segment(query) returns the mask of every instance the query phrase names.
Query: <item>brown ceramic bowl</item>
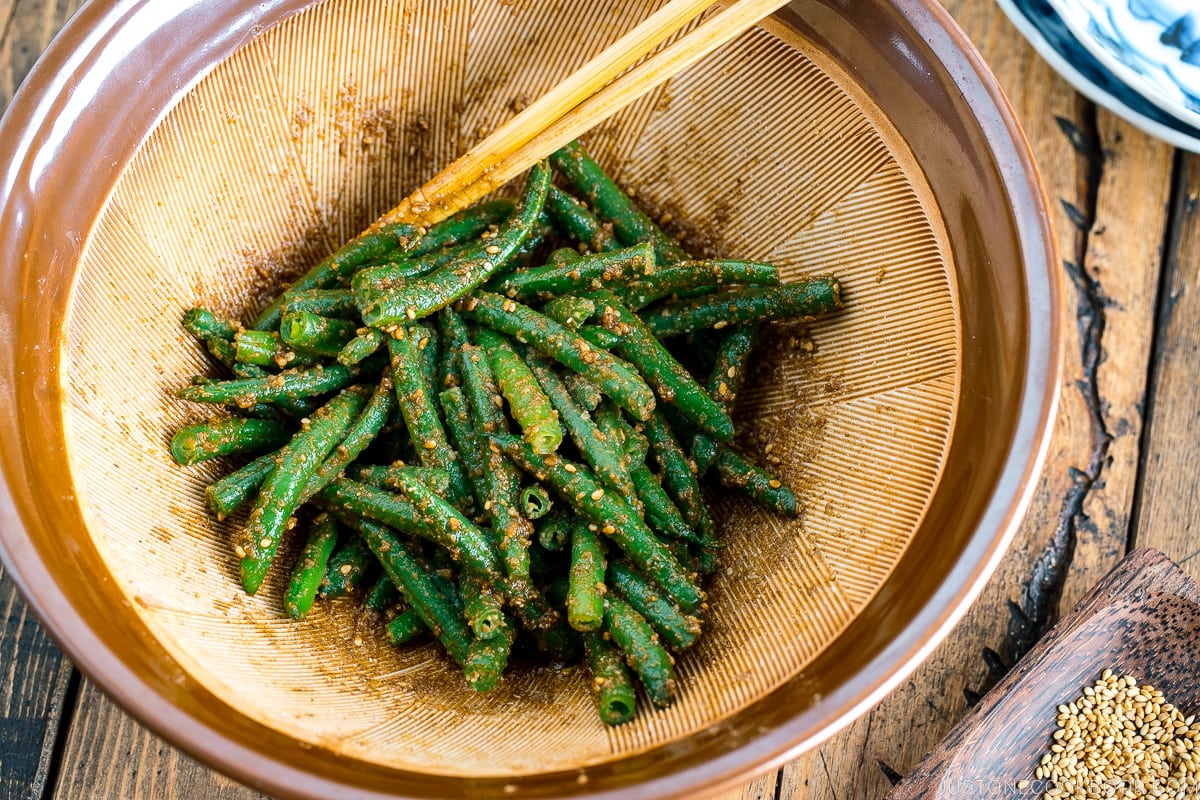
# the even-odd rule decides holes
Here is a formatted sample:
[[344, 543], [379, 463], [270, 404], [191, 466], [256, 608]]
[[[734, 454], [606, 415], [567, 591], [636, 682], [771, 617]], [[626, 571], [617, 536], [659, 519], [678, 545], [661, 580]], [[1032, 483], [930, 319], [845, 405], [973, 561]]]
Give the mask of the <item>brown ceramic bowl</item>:
[[821, 742], [893, 688], [949, 631], [998, 562], [1027, 504], [1055, 408], [1060, 346], [1053, 239], [1033, 163], [1009, 107], [970, 44], [933, 0], [800, 0], [587, 137], [591, 149], [656, 213], [681, 221], [685, 246], [781, 263], [786, 277], [833, 271], [844, 280], [847, 308], [790, 343], [768, 349], [738, 411], [752, 452], [772, 459], [806, 504], [804, 519], [789, 524], [733, 498], [718, 500], [726, 561], [709, 586], [711, 613], [703, 642], [680, 658], [680, 701], [612, 731], [597, 723], [580, 671], [513, 669], [493, 694], [473, 695], [429, 646], [391, 650], [341, 602], [295, 625], [283, 619], [277, 574], [254, 599], [241, 595], [227, 538], [237, 521], [216, 522], [203, 510], [201, 488], [228, 464], [176, 468], [164, 447], [174, 428], [204, 414], [173, 391], [210, 366], [177, 323], [195, 302], [247, 320], [284, 272], [298, 270], [359, 230], [525, 100], [539, 93], [646, 13], [645, 3], [602, 0], [563, 3], [258, 0], [99, 0], [84, 5], [31, 74], [0, 127], [2, 266], [0, 366], [0, 542], [7, 567], [50, 632], [85, 673], [146, 725], [213, 766], [279, 797], [688, 796], [750, 778]]

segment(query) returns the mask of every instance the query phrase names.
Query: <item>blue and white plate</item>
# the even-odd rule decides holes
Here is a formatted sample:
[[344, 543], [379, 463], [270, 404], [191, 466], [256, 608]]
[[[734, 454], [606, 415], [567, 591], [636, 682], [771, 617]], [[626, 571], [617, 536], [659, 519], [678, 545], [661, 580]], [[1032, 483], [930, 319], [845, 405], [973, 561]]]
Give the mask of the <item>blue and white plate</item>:
[[1144, 131], [1176, 147], [1200, 153], [1200, 126], [1189, 125], [1149, 101], [1118, 78], [1082, 45], [1050, 5], [1049, 0], [996, 0], [997, 4], [1045, 61], [1079, 91], [1090, 99]]
[[1200, 3], [1196, 0], [1050, 0], [1051, 4], [1082, 44], [1117, 77], [1155, 104], [1192, 126], [1200, 126]]

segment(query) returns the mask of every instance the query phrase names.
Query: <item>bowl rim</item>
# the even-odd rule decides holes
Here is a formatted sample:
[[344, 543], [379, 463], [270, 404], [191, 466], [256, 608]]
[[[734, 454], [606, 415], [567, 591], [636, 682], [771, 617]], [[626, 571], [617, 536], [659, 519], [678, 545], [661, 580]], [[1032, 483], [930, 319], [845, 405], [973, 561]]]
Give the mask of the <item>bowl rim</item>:
[[[1004, 183], [1022, 257], [1029, 312], [1025, 380], [1010, 449], [976, 529], [996, 532], [991, 537], [972, 536], [956, 566], [928, 601], [869, 665], [887, 668], [861, 671], [812, 709], [738, 749], [694, 767], [596, 796], [653, 797], [715, 791], [772, 768], [821, 743], [883, 699], [930, 655], [974, 602], [1006, 552], [1028, 508], [1050, 443], [1063, 365], [1062, 325], [1058, 312], [1062, 278], [1058, 271], [1054, 228], [1030, 146], [1000, 86], [964, 32], [937, 0], [891, 0], [893, 6], [975, 105], [975, 122]], [[113, 58], [114, 48], [156, 55], [171, 51], [172, 35], [163, 33], [167, 23], [183, 15], [195, 23], [195, 40], [208, 43], [192, 55], [186, 81], [154, 88], [145, 105], [133, 111], [127, 124], [144, 125], [145, 136], [218, 63], [266, 29], [320, 0], [273, 0], [239, 3], [241, 12], [231, 24], [228, 2], [193, 0], [175, 9], [154, 11], [152, 0], [87, 0], [41, 55], [0, 120], [0, 226], [16, 232], [0, 250], [0, 281], [10, 281], [20, 270], [22, 247], [28, 240], [32, 201], [42, 180], [65, 180], [46, 171], [47, 150], [82, 135], [71, 122], [101, 112], [129, 90], [148, 91], [138, 75], [107, 82], [121, 62]], [[155, 733], [209, 765], [248, 784], [282, 796], [380, 798], [397, 796], [358, 789], [304, 770], [233, 740], [187, 713], [155, 691], [87, 625], [36, 551], [25, 528], [42, 522], [12, 482], [21, 478], [6, 455], [0, 458], [0, 558], [40, 623], [79, 669], [128, 713]], [[102, 168], [114, 183], [145, 137], [139, 136]], [[11, 357], [3, 360], [4, 380], [16, 386]], [[15, 421], [15, 403], [0, 414]]]

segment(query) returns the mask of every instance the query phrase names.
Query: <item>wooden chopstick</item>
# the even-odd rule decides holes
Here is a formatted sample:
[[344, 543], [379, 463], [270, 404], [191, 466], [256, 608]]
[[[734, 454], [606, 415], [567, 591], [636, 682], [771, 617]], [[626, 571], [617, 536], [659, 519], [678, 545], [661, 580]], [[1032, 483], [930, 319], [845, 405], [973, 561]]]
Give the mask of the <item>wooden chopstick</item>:
[[455, 209], [430, 216], [431, 207], [439, 206], [485, 176], [509, 153], [518, 149], [547, 125], [597, 91], [719, 0], [671, 0], [661, 8], [556, 85], [461, 156], [375, 223], [374, 228], [392, 222], [422, 220], [433, 222], [474, 201], [454, 205]]
[[632, 69], [627, 69], [717, 0], [673, 0], [495, 131], [378, 220], [371, 228], [402, 221], [432, 224], [477, 201], [708, 54], [783, 6], [789, 0], [734, 0], [727, 7]]

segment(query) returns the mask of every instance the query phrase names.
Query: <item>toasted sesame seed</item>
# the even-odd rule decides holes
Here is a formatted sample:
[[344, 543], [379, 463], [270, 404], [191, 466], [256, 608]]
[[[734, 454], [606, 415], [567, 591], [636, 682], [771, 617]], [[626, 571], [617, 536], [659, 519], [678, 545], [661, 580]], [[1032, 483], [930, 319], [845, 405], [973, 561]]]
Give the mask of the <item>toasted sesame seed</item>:
[[[1200, 735], [1200, 727], [1164, 699], [1162, 692], [1150, 686], [1140, 686], [1132, 676], [1116, 675], [1108, 668], [1092, 686], [1083, 688], [1080, 698], [1058, 707], [1057, 726], [1051, 744], [1036, 766], [1035, 778], [1049, 781], [1044, 798], [1143, 797], [1200, 797], [1200, 761], [1194, 760], [1190, 748]], [[1125, 789], [1136, 786], [1140, 791], [1132, 795]]]

